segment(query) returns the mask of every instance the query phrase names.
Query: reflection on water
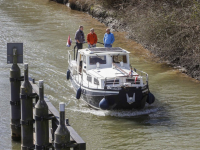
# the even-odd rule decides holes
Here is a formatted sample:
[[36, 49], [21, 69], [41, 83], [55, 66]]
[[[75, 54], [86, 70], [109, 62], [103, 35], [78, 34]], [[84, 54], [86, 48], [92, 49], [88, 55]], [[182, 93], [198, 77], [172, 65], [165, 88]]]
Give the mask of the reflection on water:
[[[91, 150], [95, 149], [131, 149], [189, 149], [199, 149], [200, 115], [199, 117], [200, 95], [199, 91], [200, 87], [199, 83], [182, 74], [165, 64], [157, 63], [151, 59], [151, 54], [136, 43], [130, 40], [124, 39], [125, 33], [114, 32], [116, 40], [113, 46], [125, 48], [131, 52], [131, 62], [136, 69], [143, 70], [149, 74], [150, 91], [156, 96], [156, 102], [151, 106], [147, 106], [141, 111], [134, 110], [130, 111], [97, 111], [92, 109], [86, 105], [80, 100], [76, 100], [74, 91], [69, 81], [66, 80], [67, 60], [67, 51], [71, 49], [66, 47], [68, 35], [73, 39], [72, 48], [74, 45], [74, 35], [79, 25], [83, 25], [85, 34], [89, 33], [89, 29], [93, 27], [98, 37], [98, 41], [102, 42], [106, 27], [85, 13], [74, 11], [65, 6], [46, 0], [20, 0], [16, 1], [12, 0], [0, 0], [0, 95], [1, 99], [0, 104], [0, 149], [20, 149], [20, 143], [11, 141], [10, 120], [10, 114], [8, 110], [10, 98], [9, 69], [12, 66], [6, 64], [6, 46], [7, 42], [24, 42], [24, 62], [29, 64], [29, 74], [37, 80], [44, 79], [45, 97], [46, 95], [57, 108], [60, 101], [66, 102], [66, 114], [69, 119], [70, 123], [73, 127], [87, 143], [87, 149]], [[20, 65], [21, 69], [24, 66]]]

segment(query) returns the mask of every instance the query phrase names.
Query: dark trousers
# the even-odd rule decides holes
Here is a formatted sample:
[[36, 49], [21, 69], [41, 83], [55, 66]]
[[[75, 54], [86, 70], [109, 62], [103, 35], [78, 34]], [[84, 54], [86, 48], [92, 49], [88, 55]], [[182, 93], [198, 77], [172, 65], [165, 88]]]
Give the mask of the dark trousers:
[[110, 44], [104, 44], [104, 47], [112, 47], [112, 45]]
[[76, 43], [77, 48], [76, 59], [77, 61], [78, 50], [83, 48], [83, 43]]

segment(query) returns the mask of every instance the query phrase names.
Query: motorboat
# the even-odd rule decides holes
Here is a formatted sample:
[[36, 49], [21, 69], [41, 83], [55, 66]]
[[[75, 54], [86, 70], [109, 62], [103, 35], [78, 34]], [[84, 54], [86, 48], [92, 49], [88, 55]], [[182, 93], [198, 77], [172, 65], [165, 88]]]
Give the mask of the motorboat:
[[[130, 65], [130, 60], [129, 58], [130, 52], [122, 48], [118, 47], [104, 48], [106, 47], [97, 47], [91, 48], [79, 49], [75, 57], [75, 50], [68, 50], [68, 69], [66, 74], [67, 80], [70, 80], [76, 93], [76, 98], [84, 100], [88, 105], [95, 109], [111, 110], [114, 109], [143, 109], [146, 103], [151, 104], [155, 101], [154, 95], [150, 92], [149, 87], [148, 74], [143, 71], [138, 70], [134, 68]], [[74, 59], [72, 57], [74, 53]]]

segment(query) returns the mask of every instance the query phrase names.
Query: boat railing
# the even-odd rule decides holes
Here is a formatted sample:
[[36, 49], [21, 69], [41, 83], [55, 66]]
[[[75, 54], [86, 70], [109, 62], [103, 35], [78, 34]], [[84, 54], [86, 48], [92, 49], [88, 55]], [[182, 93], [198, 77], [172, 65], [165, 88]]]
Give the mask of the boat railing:
[[[79, 80], [78, 71], [76, 69], [70, 68], [73, 69], [73, 74], [71, 74], [74, 78], [76, 82], [80, 83], [79, 82]], [[71, 55], [72, 57], [71, 53], [74, 51], [72, 50], [68, 50], [68, 63], [70, 67], [71, 65], [70, 66], [71, 61]], [[71, 69], [71, 71], [72, 71], [72, 70]]]
[[[73, 69], [73, 74], [71, 74], [74, 79], [78, 84], [83, 85], [83, 72], [82, 74], [79, 70]], [[74, 47], [74, 50], [68, 50], [68, 61], [69, 65], [70, 65], [72, 58], [72, 56], [71, 58], [73, 51], [75, 54], [75, 51], [74, 52], [75, 49]], [[88, 80], [88, 89], [90, 85], [89, 81]], [[74, 61], [75, 59], [75, 55], [74, 56]], [[87, 72], [86, 75], [88, 76]], [[98, 84], [97, 87], [98, 89]]]
[[[143, 80], [144, 83], [148, 84], [148, 74], [146, 72], [142, 71], [139, 70], [134, 68], [134, 71], [138, 73], [140, 74], [136, 75], [132, 75], [133, 78], [133, 76], [138, 76], [138, 75], [142, 76]], [[125, 71], [114, 63], [112, 65], [118, 70], [124, 74], [125, 76], [129, 76], [130, 78], [131, 75], [130, 75]], [[137, 71], [138, 71], [139, 72], [137, 72]]]
[[[79, 85], [84, 86], [88, 88], [100, 88], [109, 89], [120, 90], [118, 89], [122, 87], [121, 86], [127, 86], [133, 87], [134, 84], [134, 87], [139, 87], [148, 85], [148, 74], [142, 71], [138, 70], [137, 69], [137, 73], [141, 72], [140, 73], [138, 76], [128, 76], [108, 77], [104, 78], [103, 84], [102, 82], [101, 84], [102, 78], [103, 77], [93, 77], [89, 74], [86, 72], [84, 72], [84, 73], [86, 76], [84, 82], [83, 79], [83, 73], [82, 73], [76, 70], [73, 71], [75, 71], [73, 75], [72, 76], [73, 78]], [[143, 84], [141, 86], [141, 81], [136, 77], [141, 76], [143, 80]], [[127, 79], [129, 80], [133, 79], [131, 83], [131, 81], [127, 81]], [[125, 77], [125, 79], [122, 78]], [[128, 84], [129, 82], [130, 84], [130, 85]], [[95, 82], [96, 79], [96, 84]], [[146, 78], [146, 82], [145, 80]]]
[[[73, 74], [71, 74], [72, 78], [80, 85], [83, 86], [83, 82], [86, 82], [86, 80], [83, 81], [83, 73], [76, 70], [73, 70]], [[88, 89], [90, 86], [90, 82], [91, 81], [87, 80], [87, 85]], [[86, 76], [90, 76], [90, 75], [86, 73]], [[97, 87], [98, 89], [98, 84]], [[86, 86], [85, 84], [84, 86]]]
[[134, 71], [138, 73], [138, 75], [139, 75], [143, 78], [143, 82], [145, 85], [145, 82], [147, 86], [148, 84], [148, 80], [149, 78], [147, 73], [145, 72], [134, 68]]
[[[138, 87], [142, 85], [140, 83], [140, 79], [139, 81], [138, 76], [141, 76], [143, 81], [143, 85], [141, 86], [144, 86], [148, 85], [148, 74], [146, 72], [138, 70], [135, 69], [135, 73], [137, 70], [138, 75], [129, 75], [114, 77], [106, 77], [104, 80], [104, 88], [108, 87], [109, 84], [109, 87], [114, 88], [118, 88], [122, 86], [123, 85], [130, 86], [126, 83], [128, 83], [126, 80], [127, 79], [131, 80], [132, 78], [134, 82], [130, 84], [134, 84], [137, 88], [138, 85]], [[125, 78], [125, 80], [125, 81], [119, 79], [121, 78]]]
[[72, 62], [71, 61], [71, 55], [72, 57], [71, 53], [74, 51], [72, 50], [68, 50], [68, 63]]
[[[124, 84], [122, 83], [126, 83], [119, 80], [121, 78], [117, 77], [106, 77], [104, 80], [104, 89], [108, 89], [108, 87], [113, 89], [114, 87], [114, 89], [118, 88], [122, 88], [120, 87]], [[128, 77], [126, 76], [119, 76], [122, 77]]]

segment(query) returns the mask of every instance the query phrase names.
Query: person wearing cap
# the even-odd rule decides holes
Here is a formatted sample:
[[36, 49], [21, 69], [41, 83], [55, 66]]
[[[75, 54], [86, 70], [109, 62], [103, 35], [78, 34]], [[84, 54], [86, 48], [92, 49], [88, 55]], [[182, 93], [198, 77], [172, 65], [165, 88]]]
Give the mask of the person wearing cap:
[[104, 47], [112, 47], [112, 45], [114, 42], [115, 41], [114, 34], [110, 32], [110, 28], [108, 28], [107, 27], [106, 32], [103, 39], [104, 45]]
[[91, 28], [90, 31], [90, 33], [88, 33], [87, 38], [88, 48], [96, 47], [97, 39], [97, 35], [95, 33], [93, 28]]

